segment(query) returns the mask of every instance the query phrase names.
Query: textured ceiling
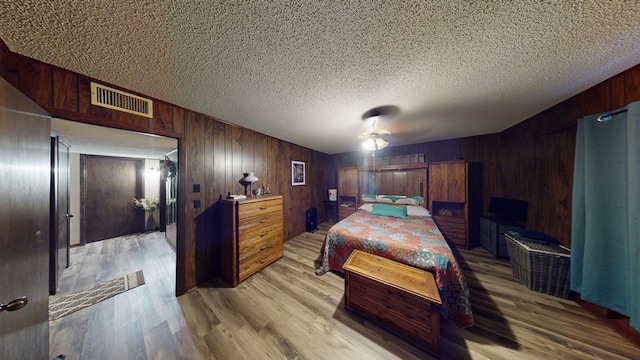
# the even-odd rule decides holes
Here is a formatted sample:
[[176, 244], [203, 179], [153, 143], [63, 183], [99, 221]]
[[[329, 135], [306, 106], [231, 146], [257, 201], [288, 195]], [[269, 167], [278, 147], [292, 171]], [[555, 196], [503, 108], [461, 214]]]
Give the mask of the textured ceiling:
[[390, 146], [499, 132], [612, 76], [640, 63], [640, 1], [477, 1], [459, 0], [425, 1], [189, 1], [96, 0], [90, 1], [2, 1], [0, 36], [12, 51], [191, 109], [287, 141], [330, 154], [361, 149], [357, 136], [369, 127], [360, 117], [367, 109], [382, 105], [397, 105], [401, 114], [378, 122], [379, 127], [393, 132], [388, 138]]

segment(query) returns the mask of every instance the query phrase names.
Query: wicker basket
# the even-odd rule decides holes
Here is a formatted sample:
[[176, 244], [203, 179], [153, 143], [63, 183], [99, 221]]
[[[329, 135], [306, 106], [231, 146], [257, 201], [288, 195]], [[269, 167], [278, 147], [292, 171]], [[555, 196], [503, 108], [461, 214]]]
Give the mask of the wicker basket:
[[532, 290], [567, 299], [570, 297], [570, 250], [564, 247], [517, 239], [517, 234], [513, 232], [506, 232], [505, 237], [513, 274], [520, 282]]

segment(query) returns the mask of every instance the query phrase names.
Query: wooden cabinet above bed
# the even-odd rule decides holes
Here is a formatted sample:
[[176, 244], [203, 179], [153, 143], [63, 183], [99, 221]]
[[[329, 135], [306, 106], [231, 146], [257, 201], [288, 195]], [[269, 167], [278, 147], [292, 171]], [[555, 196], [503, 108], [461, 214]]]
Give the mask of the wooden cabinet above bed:
[[477, 246], [479, 231], [479, 216], [481, 203], [480, 199], [481, 193], [481, 183], [480, 164], [463, 161], [452, 161], [448, 162], [438, 162], [429, 164], [429, 208], [438, 226], [445, 237], [452, 244], [465, 248], [471, 248]]
[[341, 220], [355, 212], [356, 210], [358, 192], [357, 183], [357, 168], [340, 168], [338, 171], [338, 219]]

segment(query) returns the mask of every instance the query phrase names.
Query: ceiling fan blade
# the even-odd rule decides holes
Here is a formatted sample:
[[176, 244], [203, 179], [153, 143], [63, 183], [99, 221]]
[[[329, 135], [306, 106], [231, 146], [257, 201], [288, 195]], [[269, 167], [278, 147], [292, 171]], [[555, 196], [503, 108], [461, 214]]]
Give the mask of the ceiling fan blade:
[[368, 131], [359, 135], [360, 138], [363, 139], [374, 137], [380, 137], [391, 134], [392, 133], [386, 130], [373, 128]]

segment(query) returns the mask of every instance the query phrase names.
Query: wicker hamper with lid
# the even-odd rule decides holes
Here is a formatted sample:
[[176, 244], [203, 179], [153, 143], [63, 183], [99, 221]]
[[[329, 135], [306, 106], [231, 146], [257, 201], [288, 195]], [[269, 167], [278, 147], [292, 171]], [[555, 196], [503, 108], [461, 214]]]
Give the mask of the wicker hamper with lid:
[[506, 232], [505, 237], [512, 270], [514, 275], [519, 281], [530, 289], [536, 291], [566, 299], [570, 298], [570, 250], [562, 246], [549, 244], [521, 239], [513, 232]]

